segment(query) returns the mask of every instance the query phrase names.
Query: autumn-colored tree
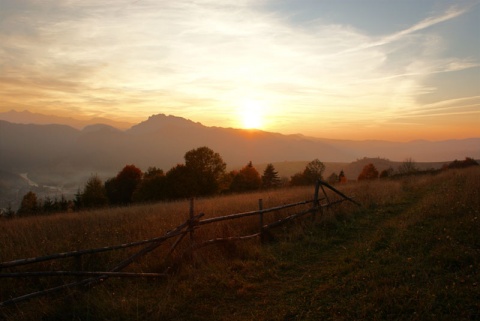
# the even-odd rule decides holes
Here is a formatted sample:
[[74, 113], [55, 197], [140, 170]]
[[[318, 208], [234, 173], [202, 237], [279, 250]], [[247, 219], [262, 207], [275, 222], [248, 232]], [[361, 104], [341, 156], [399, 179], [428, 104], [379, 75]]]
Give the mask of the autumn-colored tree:
[[370, 164], [365, 165], [361, 173], [359, 174], [358, 179], [359, 180], [365, 180], [374, 179], [378, 178], [379, 173], [378, 171], [372, 163], [368, 163]]
[[38, 210], [38, 200], [37, 196], [34, 192], [30, 191], [28, 193], [23, 196], [19, 210], [18, 209], [17, 214], [22, 215], [28, 215], [35, 214]]
[[108, 200], [106, 190], [104, 185], [101, 179], [96, 175], [92, 175], [89, 179], [86, 184], [84, 189], [80, 196], [81, 207], [88, 208], [96, 208], [105, 206], [108, 204]]
[[262, 183], [262, 180], [257, 170], [253, 167], [252, 162], [250, 162], [244, 167], [234, 176], [230, 189], [233, 192], [239, 192], [250, 191], [259, 189]]
[[210, 195], [219, 191], [222, 177], [225, 173], [226, 168], [226, 164], [220, 155], [207, 147], [201, 147], [188, 151], [185, 155], [185, 166], [192, 173], [192, 178], [195, 182], [191, 185], [197, 185], [197, 190], [195, 191], [195, 195]]
[[269, 163], [266, 167], [261, 178], [262, 180], [262, 187], [266, 189], [273, 188], [280, 186], [281, 182], [280, 177], [279, 179], [278, 173], [273, 165], [274, 164]]

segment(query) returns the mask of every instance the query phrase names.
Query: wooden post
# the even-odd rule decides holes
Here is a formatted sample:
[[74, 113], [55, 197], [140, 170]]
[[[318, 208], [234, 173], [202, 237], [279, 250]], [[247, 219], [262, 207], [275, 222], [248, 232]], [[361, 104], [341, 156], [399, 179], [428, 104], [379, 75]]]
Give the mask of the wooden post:
[[[263, 244], [264, 241], [264, 230], [263, 226], [264, 226], [263, 216], [263, 212], [261, 212], [259, 215], [260, 234], [260, 239]], [[263, 200], [261, 199], [258, 200], [259, 207], [259, 211], [261, 211], [263, 210]]]

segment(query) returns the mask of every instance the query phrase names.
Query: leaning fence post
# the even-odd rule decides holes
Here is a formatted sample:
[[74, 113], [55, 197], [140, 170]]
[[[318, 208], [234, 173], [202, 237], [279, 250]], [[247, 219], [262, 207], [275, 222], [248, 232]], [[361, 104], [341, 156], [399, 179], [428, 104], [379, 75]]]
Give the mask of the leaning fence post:
[[264, 230], [263, 225], [264, 227], [263, 218], [263, 211], [262, 213], [263, 207], [263, 200], [261, 199], [258, 200], [259, 208], [259, 212], [260, 210], [259, 216], [260, 234], [260, 238], [261, 242], [264, 242]]

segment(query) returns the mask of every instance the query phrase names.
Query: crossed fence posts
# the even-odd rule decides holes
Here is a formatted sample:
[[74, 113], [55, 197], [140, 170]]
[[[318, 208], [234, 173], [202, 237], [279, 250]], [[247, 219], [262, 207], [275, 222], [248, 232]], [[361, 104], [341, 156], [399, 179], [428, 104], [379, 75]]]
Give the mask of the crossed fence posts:
[[[22, 259], [0, 263], [0, 270], [30, 264], [73, 257], [77, 260], [77, 267], [81, 267], [81, 257], [85, 255], [123, 249], [145, 245], [142, 249], [118, 263], [108, 271], [40, 271], [0, 273], [0, 278], [71, 276], [87, 278], [48, 289], [27, 294], [1, 302], [0, 308], [59, 291], [81, 286], [87, 287], [106, 280], [111, 277], [131, 277], [154, 278], [168, 277], [168, 273], [143, 273], [121, 272], [128, 266], [143, 256], [157, 248], [170, 238], [178, 237], [165, 256], [170, 256], [188, 233], [190, 242], [187, 254], [192, 258], [194, 250], [220, 242], [244, 240], [259, 237], [263, 243], [266, 239], [265, 234], [267, 230], [284, 224], [307, 214], [311, 213], [314, 221], [317, 212], [323, 213], [324, 209], [343, 202], [348, 201], [360, 206], [360, 204], [324, 181], [318, 180], [315, 186], [314, 199], [265, 209], [263, 207], [263, 200], [259, 199], [259, 210], [233, 214], [200, 220], [205, 214], [194, 214], [194, 199], [190, 200], [189, 218], [184, 223], [156, 238], [106, 247], [53, 254], [46, 256]], [[204, 225], [216, 223], [222, 221], [237, 219], [255, 215], [259, 215], [259, 230], [255, 234], [232, 237], [215, 238], [196, 244], [194, 237], [194, 230]], [[271, 223], [264, 225], [264, 214], [304, 205], [312, 203], [311, 207]], [[338, 200], [330, 201], [325, 188], [340, 196]], [[323, 195], [320, 197], [320, 189]]]

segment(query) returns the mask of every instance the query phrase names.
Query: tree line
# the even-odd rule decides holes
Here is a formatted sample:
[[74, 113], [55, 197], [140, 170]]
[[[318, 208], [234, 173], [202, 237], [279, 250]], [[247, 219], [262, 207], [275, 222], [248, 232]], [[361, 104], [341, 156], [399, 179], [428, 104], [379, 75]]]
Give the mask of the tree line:
[[[220, 155], [209, 148], [204, 146], [188, 151], [184, 156], [185, 163], [176, 165], [166, 172], [156, 167], [150, 167], [144, 172], [134, 165], [127, 165], [114, 176], [103, 182], [98, 175], [92, 175], [86, 183], [83, 189], [79, 189], [73, 200], [68, 200], [62, 195], [60, 199], [47, 197], [40, 200], [32, 190], [25, 195], [17, 212], [9, 208], [2, 214], [5, 216], [42, 214], [85, 210], [113, 206], [127, 206], [131, 204], [173, 200], [222, 194], [238, 193], [289, 186], [314, 185], [318, 179], [322, 179], [326, 167], [320, 160], [315, 159], [307, 164], [303, 171], [295, 174], [288, 179], [281, 179], [272, 163], [268, 164], [261, 176], [251, 161], [239, 170], [226, 171], [226, 164]], [[416, 164], [411, 158], [407, 159], [395, 170], [391, 168], [379, 172], [373, 163], [366, 164], [358, 177], [357, 181], [430, 173], [434, 173], [444, 170], [480, 165], [473, 159], [468, 157], [462, 161], [457, 160], [445, 165], [440, 170], [419, 170]], [[342, 170], [339, 174], [333, 173], [326, 179], [330, 184], [347, 183], [347, 178]]]
[[[313, 184], [319, 179], [323, 179], [322, 175], [325, 170], [325, 166], [320, 160], [316, 159], [307, 164], [304, 171], [296, 174], [288, 181], [280, 178], [273, 164], [268, 164], [261, 175], [250, 161], [239, 170], [226, 171], [226, 164], [220, 155], [209, 148], [204, 146], [186, 152], [183, 164], [178, 164], [166, 172], [156, 167], [150, 167], [144, 172], [133, 164], [127, 165], [114, 177], [107, 179], [104, 183], [98, 175], [92, 175], [86, 183], [83, 189], [79, 189], [73, 200], [68, 201], [62, 196], [60, 200], [47, 198], [41, 201], [35, 193], [30, 191], [23, 197], [20, 207], [15, 214], [21, 215], [74, 211], [112, 206], [125, 206], [137, 203], [143, 203], [199, 197], [221, 194], [238, 193], [289, 186], [306, 185]], [[8, 213], [13, 216], [15, 212]]]
[[445, 164], [441, 168], [437, 170], [433, 169], [425, 170], [420, 170], [417, 166], [414, 160], [411, 158], [406, 159], [397, 169], [396, 172], [393, 168], [389, 168], [379, 172], [376, 168], [372, 162], [364, 166], [362, 170], [357, 179], [359, 181], [364, 180], [368, 180], [380, 178], [388, 178], [386, 177], [397, 178], [402, 177], [410, 175], [433, 174], [443, 171], [451, 169], [465, 168], [473, 166], [480, 166], [473, 158], [467, 157], [463, 161], [459, 160], [455, 160], [451, 163]]

